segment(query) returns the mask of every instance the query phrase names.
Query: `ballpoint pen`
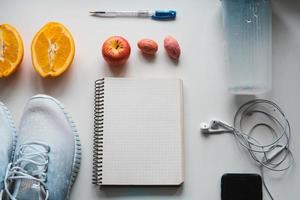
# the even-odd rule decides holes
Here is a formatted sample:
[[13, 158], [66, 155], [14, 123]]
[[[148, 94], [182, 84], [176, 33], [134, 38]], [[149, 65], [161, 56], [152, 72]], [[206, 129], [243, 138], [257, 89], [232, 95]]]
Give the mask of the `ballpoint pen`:
[[160, 11], [161, 10], [154, 11], [144, 10], [141, 10], [137, 11], [90, 11], [90, 14], [101, 17], [146, 17], [144, 18], [150, 17], [155, 20], [175, 20], [176, 16], [176, 11], [172, 10]]

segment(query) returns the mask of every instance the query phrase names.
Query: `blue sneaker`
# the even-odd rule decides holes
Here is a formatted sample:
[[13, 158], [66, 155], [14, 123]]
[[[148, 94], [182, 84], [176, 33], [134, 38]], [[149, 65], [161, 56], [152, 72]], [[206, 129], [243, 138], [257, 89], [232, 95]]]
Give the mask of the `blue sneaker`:
[[64, 200], [69, 199], [71, 189], [79, 171], [81, 158], [81, 147], [79, 137], [74, 123], [68, 114], [64, 110], [62, 104], [52, 97], [44, 95], [38, 95], [31, 98], [26, 107], [20, 123], [18, 138], [14, 159], [14, 161], [10, 164], [5, 177], [5, 184], [4, 199], [21, 200], [44, 200], [48, 199], [55, 200]]
[[4, 188], [4, 178], [5, 174], [8, 164], [12, 161], [14, 153], [14, 151], [16, 143], [16, 130], [15, 125], [12, 119], [12, 117], [10, 113], [7, 108], [6, 108], [2, 102], [0, 102], [0, 138], [1, 143], [0, 148], [0, 193]]

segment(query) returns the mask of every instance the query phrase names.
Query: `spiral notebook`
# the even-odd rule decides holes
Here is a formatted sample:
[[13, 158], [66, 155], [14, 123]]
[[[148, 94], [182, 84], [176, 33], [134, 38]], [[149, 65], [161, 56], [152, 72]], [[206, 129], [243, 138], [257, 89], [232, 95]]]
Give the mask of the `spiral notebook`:
[[182, 81], [179, 79], [146, 79], [124, 78], [105, 78], [95, 81], [95, 118], [93, 172], [93, 183], [97, 185], [180, 185], [183, 181], [184, 177], [183, 172], [183, 122]]

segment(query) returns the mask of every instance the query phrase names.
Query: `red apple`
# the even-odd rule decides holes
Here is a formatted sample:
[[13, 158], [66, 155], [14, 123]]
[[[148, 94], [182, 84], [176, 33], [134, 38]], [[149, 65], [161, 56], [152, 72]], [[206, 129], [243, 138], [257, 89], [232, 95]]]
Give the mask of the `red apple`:
[[102, 54], [107, 63], [113, 66], [119, 66], [125, 64], [129, 57], [131, 52], [131, 48], [130, 45], [126, 39], [120, 36], [111, 36], [103, 43], [102, 50]]

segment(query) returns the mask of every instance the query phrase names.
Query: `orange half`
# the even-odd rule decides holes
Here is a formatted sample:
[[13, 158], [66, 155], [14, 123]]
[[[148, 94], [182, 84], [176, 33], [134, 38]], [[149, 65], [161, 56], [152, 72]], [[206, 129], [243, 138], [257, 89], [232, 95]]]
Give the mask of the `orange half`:
[[11, 26], [8, 24], [0, 24], [0, 78], [9, 76], [10, 75], [14, 72], [15, 72], [18, 67], [22, 61], [24, 52], [23, 45], [23, 43], [20, 35], [15, 28]]
[[36, 34], [32, 42], [31, 46], [32, 62], [35, 69], [42, 77], [56, 77], [60, 75], [68, 69], [72, 62], [74, 57], [75, 51], [75, 46], [73, 38], [71, 34], [65, 26], [59, 23], [55, 22], [49, 22]]

